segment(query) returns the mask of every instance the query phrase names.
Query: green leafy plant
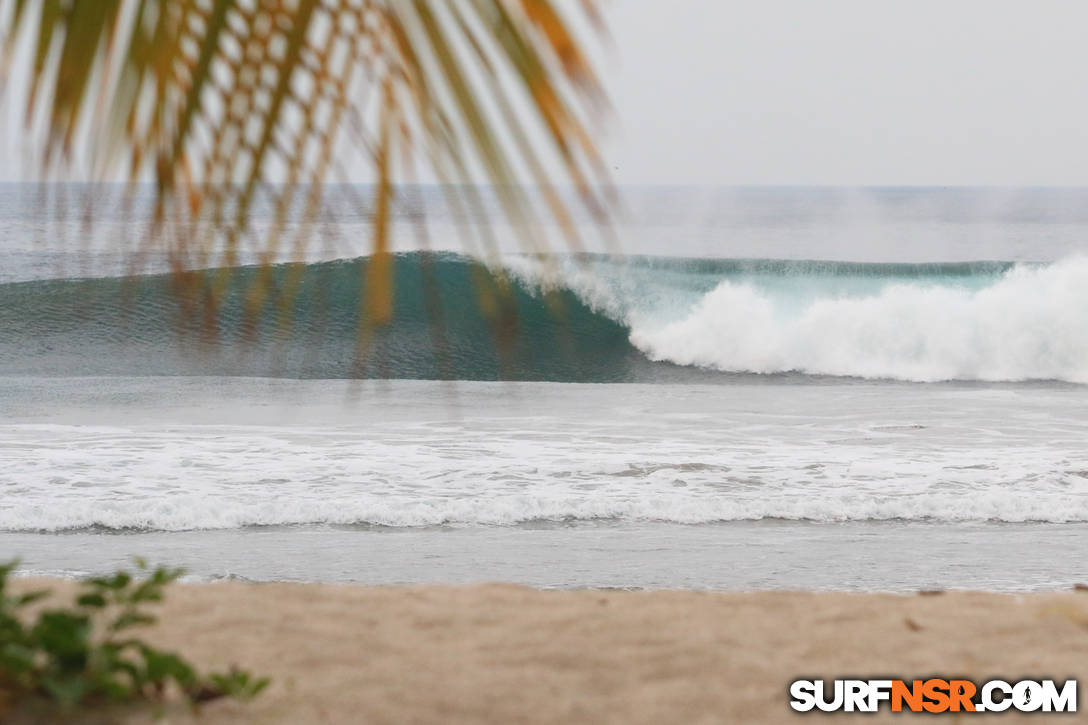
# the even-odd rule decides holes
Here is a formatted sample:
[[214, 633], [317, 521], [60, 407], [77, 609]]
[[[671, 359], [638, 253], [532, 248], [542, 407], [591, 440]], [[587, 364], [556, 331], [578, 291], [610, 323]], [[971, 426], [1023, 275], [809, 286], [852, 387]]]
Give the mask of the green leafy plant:
[[86, 580], [70, 606], [50, 607], [52, 594], [48, 589], [13, 595], [9, 578], [19, 562], [0, 565], [0, 717], [7, 709], [35, 700], [68, 709], [113, 703], [160, 702], [173, 690], [193, 704], [224, 697], [248, 699], [262, 691], [270, 681], [234, 668], [226, 673], [202, 673], [176, 653], [161, 650], [129, 634], [132, 629], [153, 624], [157, 619], [146, 611], [148, 605], [162, 601], [164, 589], [184, 572], [160, 567], [150, 571], [144, 561], [138, 559], [136, 575], [126, 570]]

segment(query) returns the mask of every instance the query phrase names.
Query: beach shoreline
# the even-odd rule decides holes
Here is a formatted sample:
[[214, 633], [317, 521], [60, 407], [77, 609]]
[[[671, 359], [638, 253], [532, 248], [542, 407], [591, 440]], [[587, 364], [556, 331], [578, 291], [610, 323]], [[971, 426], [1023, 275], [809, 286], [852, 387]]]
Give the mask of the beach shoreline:
[[[793, 679], [949, 676], [973, 681], [1088, 677], [1088, 594], [1081, 592], [1026, 594], [946, 592], [913, 595], [845, 592], [543, 590], [508, 584], [391, 587], [226, 582], [173, 585], [159, 611], [161, 623], [146, 631], [149, 641], [177, 650], [202, 667], [224, 668], [234, 665], [274, 678], [268, 690], [251, 703], [222, 701], [206, 704], [197, 717], [181, 709], [167, 713], [168, 722], [240, 723], [441, 722], [448, 723], [573, 722], [722, 722], [775, 723], [806, 717], [790, 710], [788, 688]], [[63, 602], [77, 587], [71, 580], [16, 578], [16, 590], [52, 587]], [[1068, 720], [1070, 715], [1006, 714], [1002, 722]], [[151, 714], [137, 711], [122, 722], [151, 722]], [[857, 714], [838, 714], [831, 721], [857, 719]], [[875, 719], [901, 717], [883, 710]]]

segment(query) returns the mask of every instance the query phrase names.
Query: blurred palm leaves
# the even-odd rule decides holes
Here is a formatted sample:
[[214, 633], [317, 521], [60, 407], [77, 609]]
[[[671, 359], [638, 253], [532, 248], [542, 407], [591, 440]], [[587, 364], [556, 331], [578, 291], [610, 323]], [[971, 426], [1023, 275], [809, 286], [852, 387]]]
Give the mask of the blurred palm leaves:
[[[193, 271], [235, 266], [243, 239], [255, 235], [250, 213], [258, 198], [267, 194], [274, 210], [272, 223], [258, 233], [263, 267], [246, 293], [246, 312], [256, 320], [271, 306], [288, 311], [298, 278], [278, 279], [269, 271], [273, 260], [302, 252], [323, 209], [326, 180], [336, 173], [342, 143], [363, 152], [373, 171], [371, 198], [360, 201], [371, 216], [373, 233], [359, 318], [363, 345], [368, 327], [385, 323], [392, 314], [391, 212], [400, 188], [417, 178], [441, 181], [448, 204], [476, 220], [484, 218], [474, 184], [490, 184], [505, 216], [525, 231], [522, 241], [529, 251], [542, 251], [547, 243], [533, 232], [535, 217], [548, 216], [578, 249], [572, 206], [583, 206], [602, 223], [608, 214], [607, 177], [592, 138], [606, 101], [581, 37], [602, 32], [596, 0], [185, 0], [5, 0], [8, 58], [22, 37], [30, 35], [31, 54], [27, 120], [48, 128], [44, 168], [63, 170], [81, 141], [92, 144], [94, 172], [102, 178], [121, 170], [132, 182], [153, 178], [156, 188], [152, 220], [143, 247], [168, 252], [184, 314], [214, 327], [230, 273]], [[494, 251], [487, 230], [472, 233], [482, 252]]]

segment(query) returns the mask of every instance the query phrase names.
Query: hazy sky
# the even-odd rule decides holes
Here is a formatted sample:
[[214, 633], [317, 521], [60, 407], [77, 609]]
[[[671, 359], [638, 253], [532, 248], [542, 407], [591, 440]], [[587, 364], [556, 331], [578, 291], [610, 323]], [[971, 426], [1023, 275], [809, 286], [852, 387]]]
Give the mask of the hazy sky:
[[[611, 0], [607, 12], [614, 43], [600, 64], [617, 110], [605, 148], [619, 183], [735, 184], [1088, 185], [1088, 1], [1075, 0]], [[4, 124], [0, 153], [0, 180], [21, 177], [18, 122]]]
[[692, 0], [614, 0], [608, 9], [616, 48], [606, 67], [618, 115], [608, 153], [620, 183], [1085, 185], [1088, 181], [1088, 3], [1083, 0]]

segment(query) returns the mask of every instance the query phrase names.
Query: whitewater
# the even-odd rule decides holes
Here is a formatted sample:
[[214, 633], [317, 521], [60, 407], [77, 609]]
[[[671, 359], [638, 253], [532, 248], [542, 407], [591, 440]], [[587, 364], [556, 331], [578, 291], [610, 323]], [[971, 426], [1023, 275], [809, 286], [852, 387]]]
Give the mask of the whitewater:
[[820, 522], [883, 520], [1033, 522], [1088, 522], [1088, 454], [1083, 445], [1088, 416], [1083, 391], [871, 384], [775, 385], [600, 385], [419, 381], [351, 382], [199, 378], [25, 379], [4, 381], [0, 391], [10, 423], [0, 428], [5, 464], [0, 483], [7, 495], [0, 509], [0, 530], [65, 531], [98, 527], [114, 531], [215, 529], [312, 524], [385, 527], [502, 526], [581, 521], [697, 524], [774, 519]]
[[[681, 265], [628, 262], [621, 270], [599, 263], [578, 271], [568, 262], [552, 284], [572, 286], [589, 305], [629, 325], [631, 342], [653, 360], [736, 373], [791, 373], [929, 382], [947, 380], [1013, 381], [1034, 380], [1088, 381], [1088, 257], [1077, 257], [1048, 264], [985, 263], [918, 265], [855, 264], [756, 260], [728, 264], [707, 262], [689, 281], [676, 278]], [[663, 284], [656, 275], [663, 271], [674, 272]], [[714, 287], [698, 296], [708, 279]]]

